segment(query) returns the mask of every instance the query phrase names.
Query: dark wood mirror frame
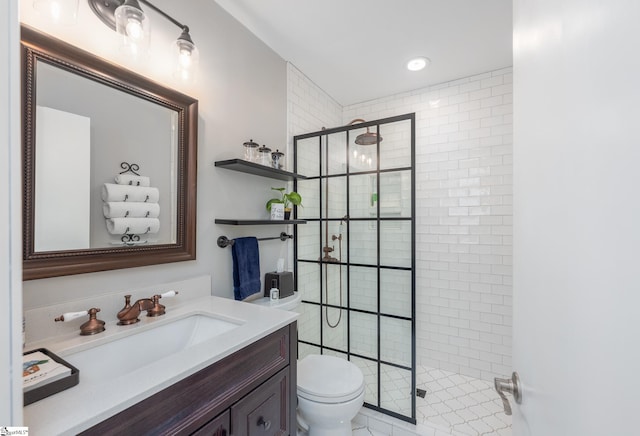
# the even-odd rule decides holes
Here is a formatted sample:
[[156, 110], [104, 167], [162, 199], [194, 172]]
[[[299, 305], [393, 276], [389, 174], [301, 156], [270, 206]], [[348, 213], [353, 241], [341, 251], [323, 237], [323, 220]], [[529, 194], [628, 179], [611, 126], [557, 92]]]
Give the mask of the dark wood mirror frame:
[[[196, 259], [196, 194], [198, 100], [153, 82], [139, 75], [75, 47], [25, 26], [21, 26], [22, 84], [23, 154], [23, 279], [28, 280], [182, 261]], [[176, 243], [141, 246], [38, 252], [34, 251], [35, 155], [36, 61], [42, 61], [132, 95], [174, 110], [179, 114], [178, 147]]]

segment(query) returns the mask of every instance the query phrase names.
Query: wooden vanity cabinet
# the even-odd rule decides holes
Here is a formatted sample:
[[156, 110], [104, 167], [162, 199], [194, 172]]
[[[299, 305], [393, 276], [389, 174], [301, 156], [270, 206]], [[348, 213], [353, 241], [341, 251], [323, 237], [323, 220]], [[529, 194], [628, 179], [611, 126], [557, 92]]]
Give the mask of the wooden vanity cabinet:
[[297, 324], [294, 322], [136, 404], [84, 431], [81, 435], [129, 435], [133, 436], [152, 435], [244, 436], [277, 436], [296, 435], [296, 388]]
[[206, 424], [200, 429], [193, 433], [193, 436], [230, 436], [230, 412], [226, 410], [222, 415], [215, 418]]

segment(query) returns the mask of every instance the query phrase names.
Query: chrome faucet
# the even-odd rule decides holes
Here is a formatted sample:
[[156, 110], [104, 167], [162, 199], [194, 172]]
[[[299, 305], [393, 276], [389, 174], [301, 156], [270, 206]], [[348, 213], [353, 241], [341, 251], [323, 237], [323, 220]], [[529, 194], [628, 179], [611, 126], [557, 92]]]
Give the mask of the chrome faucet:
[[150, 298], [145, 298], [137, 300], [132, 306], [130, 303], [131, 295], [125, 295], [125, 306], [118, 312], [117, 317], [119, 320], [118, 325], [128, 325], [136, 323], [140, 321], [139, 318], [141, 312], [146, 310], [149, 317], [154, 317], [163, 315], [167, 312], [165, 306], [159, 303], [160, 298], [165, 297], [169, 297], [177, 295], [178, 291], [169, 291], [162, 294], [157, 294]]

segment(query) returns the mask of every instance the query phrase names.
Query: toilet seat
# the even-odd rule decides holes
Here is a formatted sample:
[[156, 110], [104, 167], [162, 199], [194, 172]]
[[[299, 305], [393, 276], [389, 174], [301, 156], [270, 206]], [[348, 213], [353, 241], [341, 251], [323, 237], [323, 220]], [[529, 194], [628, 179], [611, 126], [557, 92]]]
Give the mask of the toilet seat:
[[338, 403], [350, 401], [361, 395], [364, 390], [364, 377], [359, 368], [351, 362], [337, 357], [326, 355], [309, 355], [298, 362], [297, 375], [297, 392], [299, 396], [311, 401], [322, 403]]

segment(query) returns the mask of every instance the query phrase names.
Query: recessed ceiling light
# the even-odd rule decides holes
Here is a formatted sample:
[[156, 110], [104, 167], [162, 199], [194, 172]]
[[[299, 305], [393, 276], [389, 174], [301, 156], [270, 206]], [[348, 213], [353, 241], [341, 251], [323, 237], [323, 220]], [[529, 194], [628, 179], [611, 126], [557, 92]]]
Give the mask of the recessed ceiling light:
[[430, 64], [430, 59], [425, 57], [417, 57], [412, 59], [407, 62], [407, 69], [411, 71], [419, 71], [423, 69]]

